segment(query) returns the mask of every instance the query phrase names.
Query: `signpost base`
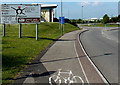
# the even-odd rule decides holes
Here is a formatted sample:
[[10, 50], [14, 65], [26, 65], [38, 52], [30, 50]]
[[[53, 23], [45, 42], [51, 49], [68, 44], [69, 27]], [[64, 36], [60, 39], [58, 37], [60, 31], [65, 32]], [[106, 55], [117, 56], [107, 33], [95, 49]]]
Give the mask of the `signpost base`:
[[21, 34], [22, 28], [22, 24], [19, 24], [19, 38], [21, 38]]
[[3, 35], [5, 38], [5, 24], [3, 24]]
[[36, 24], [36, 40], [38, 40], [38, 24]]

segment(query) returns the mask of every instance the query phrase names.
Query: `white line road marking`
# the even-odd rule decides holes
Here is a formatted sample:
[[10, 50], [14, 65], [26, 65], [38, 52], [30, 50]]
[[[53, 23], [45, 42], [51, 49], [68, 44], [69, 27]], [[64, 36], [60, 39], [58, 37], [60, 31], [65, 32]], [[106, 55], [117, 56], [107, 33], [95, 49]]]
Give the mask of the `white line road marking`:
[[94, 64], [87, 54], [81, 43], [79, 37], [79, 33], [78, 36], [78, 40], [81, 47], [86, 56], [95, 69], [100, 76], [104, 82], [105, 83], [108, 85], [110, 85], [101, 73], [98, 69]]
[[[28, 79], [27, 77], [23, 83], [31, 83], [35, 83], [35, 82], [34, 78], [30, 77]], [[25, 84], [23, 84], [23, 85], [24, 85]]]
[[78, 60], [83, 73], [88, 84], [89, 84], [89, 82], [85, 72], [80, 60], [78, 54], [76, 50], [75, 41], [74, 42], [74, 47], [76, 54], [76, 55], [78, 58], [77, 57]]
[[[29, 77], [27, 78], [26, 78], [22, 85], [26, 84], [25, 85], [27, 84], [25, 83], [31, 83], [35, 84], [35, 81], [33, 77]], [[32, 74], [31, 72], [30, 75]]]
[[118, 43], [118, 38], [112, 37], [108, 34], [105, 33], [105, 30], [102, 30], [101, 32], [102, 36], [110, 40], [112, 40]]

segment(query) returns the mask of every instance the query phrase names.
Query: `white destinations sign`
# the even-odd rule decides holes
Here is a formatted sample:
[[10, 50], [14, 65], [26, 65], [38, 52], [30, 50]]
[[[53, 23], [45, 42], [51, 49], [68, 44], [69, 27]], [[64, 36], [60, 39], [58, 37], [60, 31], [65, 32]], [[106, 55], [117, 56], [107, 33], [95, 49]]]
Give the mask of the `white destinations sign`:
[[0, 20], [2, 24], [10, 24], [25, 23], [39, 23], [40, 21], [41, 6], [37, 4], [1, 4], [0, 11], [1, 11], [0, 14], [0, 19], [2, 20]]

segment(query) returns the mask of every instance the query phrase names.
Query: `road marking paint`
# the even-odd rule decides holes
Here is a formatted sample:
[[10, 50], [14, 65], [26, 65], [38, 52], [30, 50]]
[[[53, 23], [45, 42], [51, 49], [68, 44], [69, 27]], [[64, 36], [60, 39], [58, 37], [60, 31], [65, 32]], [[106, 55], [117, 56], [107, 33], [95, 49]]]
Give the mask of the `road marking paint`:
[[27, 77], [23, 83], [23, 85], [26, 83], [35, 83], [35, 82], [34, 78], [30, 77], [28, 77], [28, 79]]
[[95, 69], [102, 79], [107, 85], [110, 85], [103, 75], [102, 74], [94, 64], [87, 54], [84, 48], [83, 49], [83, 45], [81, 43], [79, 38], [80, 36], [79, 35], [81, 34], [78, 34], [78, 41], [83, 51], [90, 62]]
[[[22, 85], [26, 85], [26, 83], [35, 83], [35, 81], [33, 77], [27, 77], [24, 81]], [[33, 73], [28, 74], [31, 75]]]
[[[52, 82], [53, 79], [55, 83], [58, 83], [58, 85], [62, 84], [60, 83], [64, 83], [68, 85], [69, 85], [73, 83], [82, 83], [80, 84], [84, 85], [84, 83], [83, 79], [79, 76], [73, 75], [72, 71], [70, 70], [64, 71], [60, 71], [63, 69], [58, 69], [58, 74], [56, 75], [52, 75], [54, 76], [49, 77], [49, 84], [52, 85], [53, 85]], [[64, 76], [66, 73], [67, 75], [67, 77]], [[62, 75], [60, 74], [63, 74], [63, 77]]]
[[89, 81], [87, 77], [83, 67], [79, 58], [79, 56], [76, 49], [75, 42], [74, 40], [74, 47], [76, 55], [78, 58], [77, 57], [78, 60], [83, 73], [88, 84], [89, 84]]
[[118, 43], [118, 39], [115, 37], [114, 36], [112, 37], [108, 36], [111, 34], [106, 34], [103, 29], [101, 32], [102, 36], [110, 40], [112, 40]]

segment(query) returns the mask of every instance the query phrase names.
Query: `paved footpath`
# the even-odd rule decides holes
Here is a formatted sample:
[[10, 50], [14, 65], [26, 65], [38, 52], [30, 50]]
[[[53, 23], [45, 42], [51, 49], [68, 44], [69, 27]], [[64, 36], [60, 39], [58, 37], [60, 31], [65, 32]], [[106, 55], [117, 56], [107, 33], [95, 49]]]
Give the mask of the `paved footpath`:
[[[61, 82], [63, 83], [64, 82], [64, 78], [73, 77], [73, 76], [77, 76], [78, 80], [77, 83], [82, 83], [80, 82], [89, 83], [103, 83], [102, 79], [100, 77], [89, 61], [86, 56], [82, 50], [81, 45], [80, 47], [79, 39], [77, 34], [81, 32], [79, 29], [78, 31], [74, 31], [66, 34], [64, 35], [54, 43], [42, 57], [39, 57], [35, 60], [32, 63], [28, 64], [28, 68], [27, 68], [23, 71], [22, 71], [20, 76], [16, 78], [13, 84], [19, 83], [23, 85], [29, 83], [39, 83], [39, 85], [43, 85], [43, 83], [49, 83], [49, 81], [50, 77], [55, 75], [59, 75], [58, 72], [60, 68], [62, 70], [59, 72], [67, 72], [63, 74], [63, 73], [60, 74], [61, 78]], [[53, 77], [52, 80], [55, 80]], [[69, 73], [72, 72], [71, 74]], [[63, 77], [63, 81], [62, 79]]]

